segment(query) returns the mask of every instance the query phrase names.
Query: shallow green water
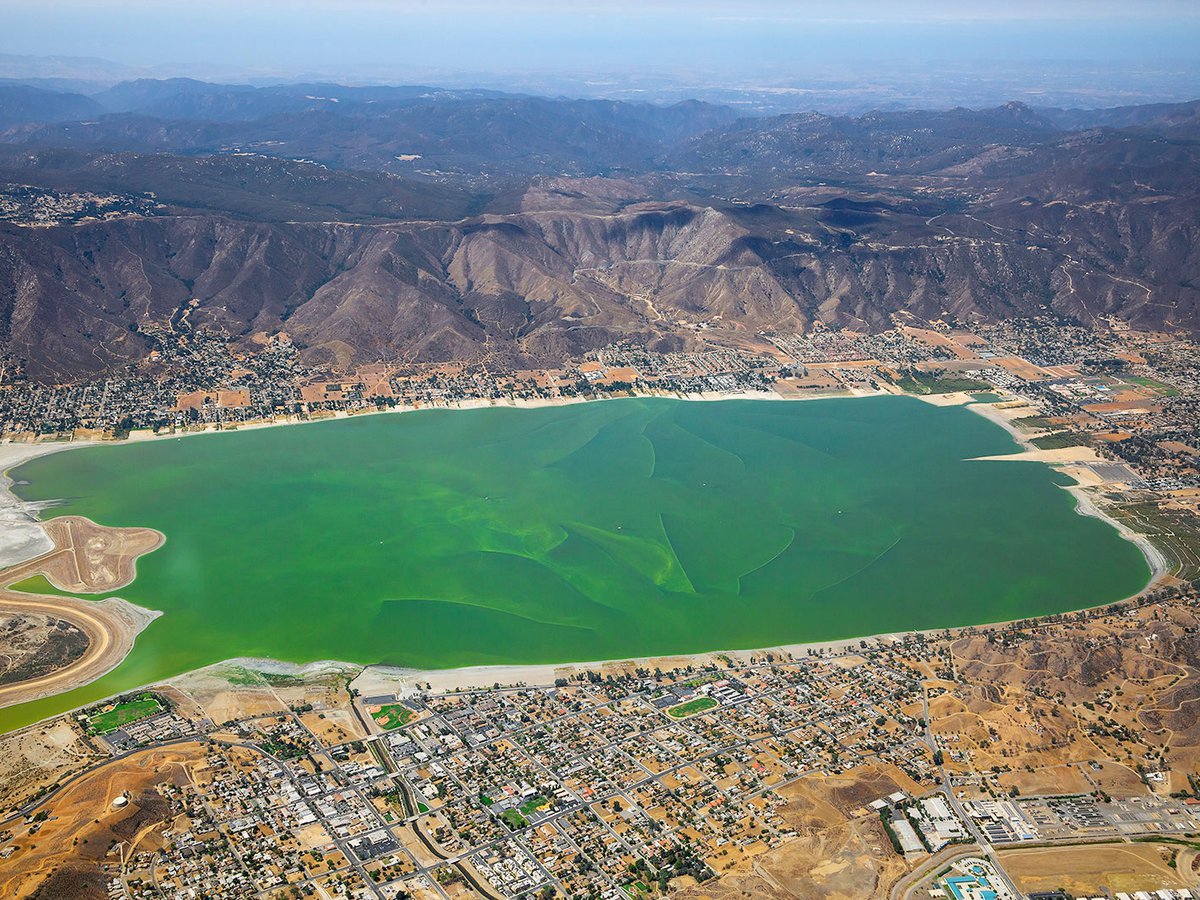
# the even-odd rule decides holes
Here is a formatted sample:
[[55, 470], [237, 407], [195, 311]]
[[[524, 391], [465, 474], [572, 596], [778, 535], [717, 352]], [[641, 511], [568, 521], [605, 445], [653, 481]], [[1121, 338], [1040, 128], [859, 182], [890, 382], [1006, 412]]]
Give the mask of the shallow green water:
[[878, 398], [809, 402], [624, 400], [531, 410], [433, 411], [71, 451], [34, 460], [12, 473], [25, 499], [66, 498], [55, 514], [81, 514], [107, 525], [155, 527], [167, 535], [166, 546], [139, 561], [137, 580], [119, 594], [164, 614], [142, 634], [131, 657], [109, 676], [69, 694], [0, 712], [0, 728], [7, 729], [149, 681], [236, 656], [446, 667], [486, 663], [573, 661], [759, 646], [1000, 620], [1091, 606], [1131, 595], [1149, 578], [1139, 550], [1099, 520], [1077, 516], [1062, 477], [1043, 465], [970, 459], [1017, 450], [1004, 430], [963, 408], [937, 408], [909, 398]]

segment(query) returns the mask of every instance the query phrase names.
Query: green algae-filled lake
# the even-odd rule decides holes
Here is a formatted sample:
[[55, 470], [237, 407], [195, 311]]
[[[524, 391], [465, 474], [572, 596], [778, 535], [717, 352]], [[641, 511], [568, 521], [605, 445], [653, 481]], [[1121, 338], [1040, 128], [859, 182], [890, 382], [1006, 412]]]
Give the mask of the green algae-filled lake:
[[63, 499], [52, 514], [80, 514], [111, 526], [150, 526], [167, 535], [166, 546], [139, 561], [137, 580], [119, 595], [165, 613], [142, 634], [131, 657], [103, 680], [65, 695], [0, 712], [0, 728], [7, 729], [134, 686], [231, 657], [250, 656], [299, 661], [330, 659], [420, 667], [589, 660], [760, 646], [1001, 620], [1092, 606], [1134, 594], [1150, 574], [1141, 552], [1103, 521], [1076, 515], [1065, 477], [1036, 463], [971, 460], [1018, 450], [1004, 430], [965, 408], [939, 408], [905, 397], [808, 402], [624, 400], [539, 409], [440, 410], [78, 450], [33, 460], [12, 473], [25, 500]]

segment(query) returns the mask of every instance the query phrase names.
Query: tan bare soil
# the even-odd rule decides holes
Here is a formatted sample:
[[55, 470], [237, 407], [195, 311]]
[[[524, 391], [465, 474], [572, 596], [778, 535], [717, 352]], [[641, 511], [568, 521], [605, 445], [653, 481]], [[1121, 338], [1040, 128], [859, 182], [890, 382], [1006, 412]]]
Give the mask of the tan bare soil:
[[137, 558], [162, 546], [164, 538], [159, 532], [146, 528], [112, 528], [99, 525], [84, 517], [64, 516], [47, 521], [43, 526], [55, 544], [56, 551], [44, 556], [38, 569], [59, 589], [79, 593], [105, 593], [128, 585], [135, 578]]
[[1014, 786], [1022, 796], [1068, 795], [1089, 793], [1096, 788], [1077, 763], [1047, 766], [1030, 772], [1024, 769], [1003, 773], [996, 778], [998, 783], [1005, 791]]
[[889, 886], [908, 871], [907, 863], [896, 855], [875, 814], [864, 814], [863, 805], [897, 790], [921, 790], [892, 766], [863, 766], [838, 775], [806, 777], [780, 790], [789, 802], [780, 812], [784, 819], [798, 833], [796, 838], [747, 862], [716, 881], [679, 891], [679, 896], [689, 898], [724, 897], [804, 898], [819, 897], [834, 900], [864, 900], [887, 895]]
[[[104, 593], [123, 587], [134, 578], [136, 558], [159, 547], [163, 539], [160, 533], [145, 528], [107, 528], [80, 517], [60, 517], [44, 524], [56, 548], [37, 558], [9, 568], [0, 574], [0, 615], [15, 616], [38, 615], [64, 621], [81, 634], [87, 645], [81, 651], [68, 654], [56, 651], [61, 656], [71, 656], [64, 664], [32, 673], [30, 677], [0, 685], [0, 706], [13, 705], [56, 693], [60, 693], [93, 681], [119, 664], [130, 651], [136, 636], [154, 615], [114, 597], [96, 603], [69, 597], [29, 594], [8, 589], [10, 585], [41, 573], [57, 588], [78, 593]], [[9, 651], [0, 643], [0, 654]]]
[[[105, 766], [71, 783], [45, 807], [50, 816], [30, 834], [31, 825], [11, 825], [18, 850], [0, 863], [0, 897], [27, 898], [40, 888], [42, 897], [106, 897], [104, 876], [100, 867], [114, 842], [126, 841], [131, 854], [169, 819], [167, 801], [153, 789], [158, 784], [187, 777], [187, 768], [204, 760], [204, 751], [200, 744], [184, 744], [165, 749], [149, 750]], [[124, 792], [130, 800], [122, 809], [113, 808], [113, 801]]]
[[1062, 765], [1071, 762], [1103, 764], [1098, 772], [1089, 765], [1074, 767], [1088, 785], [1119, 797], [1146, 791], [1134, 771], [1139, 764], [1150, 769], [1162, 767], [1162, 752], [1172, 768], [1194, 771], [1200, 763], [1200, 616], [1192, 603], [1171, 603], [1094, 617], [1086, 622], [1068, 621], [992, 630], [971, 629], [948, 644], [958, 681], [930, 703], [931, 725], [945, 748], [965, 751], [967, 762], [946, 762], [953, 771], [1010, 769], [1003, 784], [1033, 791], [1084, 788], [1083, 782]]
[[0, 797], [3, 801], [0, 815], [5, 816], [50, 789], [107, 756], [65, 718], [59, 718], [25, 729], [0, 736]]
[[294, 667], [296, 674], [271, 675], [255, 671], [251, 666], [234, 663], [223, 663], [177, 677], [169, 682], [174, 691], [193, 705], [200, 715], [219, 725], [237, 719], [278, 714], [289, 709], [298, 711], [304, 723], [323, 744], [332, 745], [367, 736], [353, 709], [347, 685], [359, 671], [360, 667], [339, 665], [316, 669]]
[[64, 619], [38, 612], [30, 612], [23, 614], [0, 614], [0, 685], [29, 681], [58, 671], [80, 658], [88, 650], [88, 637], [79, 627]]
[[1166, 888], [1190, 887], [1195, 883], [1194, 878], [1168, 865], [1180, 848], [1163, 845], [1135, 843], [1005, 851], [998, 854], [1001, 862], [1020, 890], [1027, 892], [1062, 888], [1077, 896], [1097, 894], [1103, 887], [1112, 892], [1154, 891]]

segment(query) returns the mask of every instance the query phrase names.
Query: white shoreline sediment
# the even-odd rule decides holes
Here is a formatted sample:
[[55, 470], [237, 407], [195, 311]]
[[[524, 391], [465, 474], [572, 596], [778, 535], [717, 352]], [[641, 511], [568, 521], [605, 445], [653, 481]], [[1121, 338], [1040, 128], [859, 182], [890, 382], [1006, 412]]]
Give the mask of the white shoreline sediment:
[[8, 473], [11, 469], [40, 456], [84, 446], [95, 445], [92, 441], [34, 443], [12, 442], [0, 443], [0, 569], [30, 560], [54, 549], [54, 544], [43, 528], [38, 514], [53, 504], [33, 503], [23, 501], [12, 492], [13, 480]]
[[[1075, 511], [1082, 516], [1100, 519], [1114, 528], [1120, 536], [1136, 545], [1143, 555], [1150, 569], [1150, 576], [1146, 585], [1134, 596], [1138, 596], [1154, 587], [1158, 582], [1170, 573], [1166, 558], [1147, 536], [1133, 530], [1125, 523], [1118, 520], [1096, 503], [1076, 478], [1077, 483], [1063, 488], [1073, 496], [1076, 502]], [[978, 458], [978, 461], [1025, 462], [1037, 462], [1051, 467], [1071, 477], [1062, 467], [1071, 464], [1084, 465], [1090, 460], [1056, 457], [1057, 451], [1044, 451], [1039, 449], [1006, 417], [998, 413], [993, 404], [973, 403], [966, 407], [1005, 429], [1022, 449], [1019, 453]], [[1086, 451], [1098, 460], [1102, 459], [1089, 449]]]

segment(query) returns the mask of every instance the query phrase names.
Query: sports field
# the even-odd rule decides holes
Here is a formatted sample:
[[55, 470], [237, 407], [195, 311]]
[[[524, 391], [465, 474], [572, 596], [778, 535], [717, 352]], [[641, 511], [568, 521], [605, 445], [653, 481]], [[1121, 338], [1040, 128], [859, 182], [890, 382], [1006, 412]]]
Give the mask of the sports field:
[[382, 728], [389, 730], [404, 726], [413, 716], [412, 711], [399, 704], [384, 704], [376, 711], [371, 712], [372, 717]]
[[718, 706], [717, 701], [709, 697], [699, 697], [694, 699], [670, 708], [667, 713], [672, 717], [678, 719], [685, 718], [692, 715], [712, 709]]
[[137, 579], [118, 594], [163, 614], [140, 635], [130, 657], [107, 677], [67, 695], [0, 711], [0, 726], [6, 729], [180, 672], [232, 657], [380, 662], [418, 668], [610, 659], [765, 646], [1016, 618], [1101, 604], [1141, 589], [1149, 570], [1138, 549], [1101, 520], [1077, 516], [1063, 477], [1040, 464], [972, 460], [1018, 450], [1003, 429], [961, 407], [936, 407], [908, 397], [795, 402], [626, 399], [539, 409], [439, 410], [75, 450], [34, 460], [13, 472], [23, 498], [64, 500], [53, 512], [86, 515], [103, 525], [148, 526], [167, 535], [164, 547], [138, 561]]
[[162, 710], [161, 705], [154, 696], [145, 696], [116, 704], [112, 709], [91, 715], [88, 720], [88, 729], [99, 734], [106, 734], [131, 723], [158, 713]]

